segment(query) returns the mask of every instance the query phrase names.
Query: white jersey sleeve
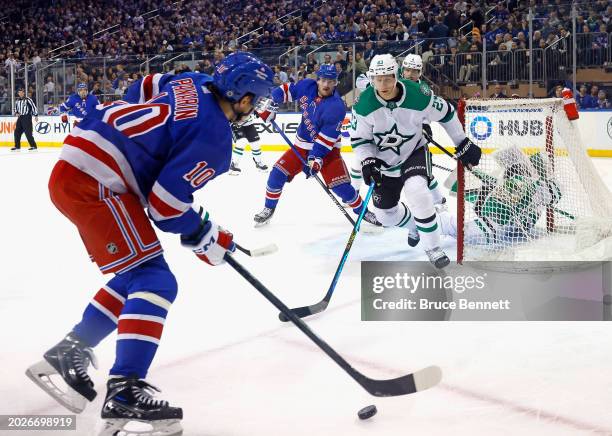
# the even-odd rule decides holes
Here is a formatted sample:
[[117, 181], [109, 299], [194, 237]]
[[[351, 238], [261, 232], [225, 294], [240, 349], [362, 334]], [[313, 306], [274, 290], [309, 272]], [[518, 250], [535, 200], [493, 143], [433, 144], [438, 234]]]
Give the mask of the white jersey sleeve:
[[459, 145], [466, 137], [465, 133], [459, 120], [454, 107], [441, 97], [433, 95], [430, 103], [425, 110], [426, 120], [433, 122], [438, 122], [442, 126], [453, 141], [455, 146]]
[[360, 162], [367, 158], [376, 156], [376, 147], [374, 141], [373, 128], [368, 117], [358, 114], [353, 108], [350, 129], [351, 145], [358, 161]]

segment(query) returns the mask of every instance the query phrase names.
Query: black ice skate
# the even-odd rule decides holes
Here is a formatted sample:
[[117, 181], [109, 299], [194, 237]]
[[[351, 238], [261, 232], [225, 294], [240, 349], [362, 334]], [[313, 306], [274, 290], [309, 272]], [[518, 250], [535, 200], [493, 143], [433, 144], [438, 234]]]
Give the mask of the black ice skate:
[[230, 164], [229, 175], [240, 175], [241, 171], [241, 169], [232, 161]]
[[254, 157], [253, 160], [255, 164], [256, 169], [257, 169], [262, 172], [267, 172], [269, 169], [269, 167], [261, 161], [257, 161]]
[[[88, 401], [93, 401], [97, 394], [94, 388], [94, 384], [88, 375], [87, 370], [90, 363], [97, 369], [97, 362], [91, 348], [87, 347], [72, 331], [60, 342], [44, 354], [44, 359], [28, 368], [25, 373], [29, 378], [66, 408], [75, 413], [82, 413]], [[67, 387], [61, 383], [59, 387], [51, 378], [52, 374], [61, 376]]]
[[425, 250], [425, 254], [426, 253], [431, 263], [437, 268], [441, 269], [450, 264], [450, 260], [444, 252], [439, 247], [435, 247], [430, 250]]
[[[107, 383], [107, 393], [101, 415], [105, 422], [103, 430], [98, 435], [103, 436], [115, 436], [123, 432], [140, 436], [173, 436], [182, 434], [182, 429], [180, 421], [183, 417], [182, 409], [177, 407], [171, 407], [167, 401], [155, 399], [152, 395], [156, 392], [161, 392], [157, 387], [135, 377], [118, 377], [110, 379]], [[124, 430], [125, 425], [133, 421], [147, 423], [153, 429], [143, 430]]]
[[382, 227], [382, 224], [377, 220], [376, 215], [372, 212], [368, 210], [364, 213], [363, 220], [364, 221], [378, 227]]
[[418, 232], [415, 227], [415, 229], [409, 229], [408, 234], [407, 242], [410, 247], [414, 247], [417, 246], [420, 241], [420, 236]]
[[264, 209], [260, 212], [254, 216], [255, 226], [256, 227], [260, 227], [264, 225], [269, 223], [270, 220], [274, 213], [275, 209], [266, 207], [264, 207]]

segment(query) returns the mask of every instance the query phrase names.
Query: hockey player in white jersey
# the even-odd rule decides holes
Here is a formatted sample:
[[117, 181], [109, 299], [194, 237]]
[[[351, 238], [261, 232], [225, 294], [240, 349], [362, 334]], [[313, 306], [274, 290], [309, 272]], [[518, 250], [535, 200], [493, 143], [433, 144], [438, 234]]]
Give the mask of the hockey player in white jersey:
[[[418, 83], [425, 86], [428, 86], [426, 82], [421, 79], [423, 67], [423, 64], [421, 56], [417, 54], [408, 54], [402, 62], [402, 78]], [[438, 181], [432, 176], [429, 184], [429, 188], [433, 197], [434, 204], [439, 209], [446, 208], [446, 199], [441, 191]], [[429, 136], [433, 138], [433, 134], [429, 119], [423, 123], [423, 129]]]
[[[422, 245], [430, 261], [439, 269], [449, 265], [449, 259], [440, 247], [440, 229], [437, 222], [437, 215], [428, 186], [431, 179], [431, 156], [427, 148], [427, 143], [422, 134], [422, 124], [426, 120], [440, 122], [456, 146], [456, 155], [464, 165], [471, 167], [479, 164], [481, 149], [467, 138], [452, 106], [443, 99], [433, 95], [429, 88], [414, 82], [397, 78], [398, 66], [392, 55], [375, 55], [372, 60], [368, 74], [373, 86], [368, 87], [360, 96], [359, 101], [353, 107], [350, 130], [352, 147], [361, 161], [363, 178], [366, 185], [375, 182], [372, 211], [384, 226], [407, 226], [413, 215]], [[400, 202], [400, 195], [403, 188], [408, 205]]]
[[[402, 68], [401, 77], [407, 80], [410, 80], [428, 87], [426, 82], [421, 80], [423, 65], [421, 56], [414, 54], [409, 54], [404, 59], [402, 63]], [[432, 174], [429, 184], [429, 188], [433, 197], [433, 201], [437, 208], [441, 210], [446, 208], [446, 199], [442, 193], [438, 182]], [[361, 166], [359, 161], [356, 157], [350, 169], [351, 178], [351, 182], [356, 191], [360, 188], [362, 181]], [[360, 74], [356, 80], [356, 88], [363, 92], [370, 84], [370, 80], [366, 74]], [[430, 137], [434, 136], [430, 125], [430, 121], [428, 120], [423, 123], [423, 129]]]
[[247, 143], [251, 148], [252, 158], [256, 168], [260, 171], [267, 172], [269, 168], [262, 160], [261, 153], [260, 138], [254, 124], [258, 118], [256, 114], [252, 114], [243, 125], [232, 124], [232, 130], [234, 145], [232, 155], [232, 159], [229, 172], [230, 175], [238, 175], [241, 173], [240, 164], [241, 159], [245, 151]]

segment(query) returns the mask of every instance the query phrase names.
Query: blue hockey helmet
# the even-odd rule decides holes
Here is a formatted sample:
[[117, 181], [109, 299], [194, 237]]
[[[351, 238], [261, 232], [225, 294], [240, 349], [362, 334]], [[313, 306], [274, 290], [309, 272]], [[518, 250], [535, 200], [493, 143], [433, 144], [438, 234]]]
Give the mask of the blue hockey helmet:
[[258, 99], [268, 97], [275, 86], [273, 80], [274, 74], [270, 67], [249, 52], [235, 52], [224, 58], [215, 68], [213, 79], [214, 85], [224, 98], [232, 102], [237, 102], [244, 96], [249, 93], [254, 94], [253, 105]]
[[87, 90], [88, 88], [87, 84], [85, 83], [79, 83], [77, 86], [77, 91], [81, 89], [83, 89]]
[[337, 80], [338, 78], [338, 72], [335, 66], [336, 65], [321, 65], [317, 73], [317, 77], [320, 78], [324, 78], [328, 79]]

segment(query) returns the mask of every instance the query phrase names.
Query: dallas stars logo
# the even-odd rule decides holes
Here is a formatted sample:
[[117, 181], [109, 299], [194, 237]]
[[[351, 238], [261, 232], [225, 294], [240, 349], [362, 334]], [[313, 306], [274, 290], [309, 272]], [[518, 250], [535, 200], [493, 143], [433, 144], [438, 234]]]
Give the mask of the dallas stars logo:
[[382, 152], [388, 150], [390, 150], [399, 156], [401, 146], [410, 141], [415, 135], [403, 135], [399, 132], [396, 123], [391, 128], [391, 129], [385, 132], [377, 133], [373, 133], [376, 138], [376, 144], [379, 151]]

